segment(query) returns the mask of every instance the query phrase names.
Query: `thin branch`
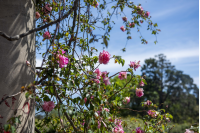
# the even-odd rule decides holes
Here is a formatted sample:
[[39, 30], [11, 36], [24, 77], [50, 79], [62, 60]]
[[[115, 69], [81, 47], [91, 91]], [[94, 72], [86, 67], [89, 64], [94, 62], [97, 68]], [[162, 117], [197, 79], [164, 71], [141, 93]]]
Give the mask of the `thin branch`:
[[[67, 112], [64, 112], [64, 114], [66, 117], [68, 121], [69, 121], [75, 132], [77, 132], [77, 129], [71, 119]], [[62, 101], [58, 95], [57, 96], [57, 97], [60, 103], [63, 104]]]
[[22, 93], [20, 92], [19, 92], [15, 94], [10, 96], [6, 96], [6, 97], [1, 100], [3, 101], [0, 101], [0, 105], [1, 104], [7, 99], [18, 95]]
[[31, 30], [21, 34], [20, 35], [10, 36], [5, 33], [1, 31], [0, 32], [0, 36], [4, 37], [5, 38], [10, 41], [12, 41], [19, 40], [19, 39], [24, 37], [28, 35], [37, 31], [39, 31], [48, 27], [54, 24], [58, 23], [69, 16], [75, 9], [76, 5], [76, 4], [78, 0], [75, 0], [74, 5], [68, 12], [69, 13], [67, 13], [60, 18], [45, 25], [37, 28], [34, 28]]
[[36, 128], [35, 126], [35, 131], [38, 133], [42, 133]]

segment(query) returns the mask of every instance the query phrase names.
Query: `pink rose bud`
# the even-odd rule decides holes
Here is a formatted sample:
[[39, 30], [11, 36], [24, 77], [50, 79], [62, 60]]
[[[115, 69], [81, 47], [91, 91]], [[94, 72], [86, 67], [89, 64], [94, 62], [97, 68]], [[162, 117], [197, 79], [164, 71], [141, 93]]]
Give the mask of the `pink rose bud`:
[[134, 24], [136, 23], [132, 22], [130, 24], [129, 22], [129, 27], [132, 28], [136, 25]]
[[103, 109], [107, 112], [111, 111], [109, 109], [105, 108]]
[[39, 19], [40, 17], [40, 16], [39, 12], [36, 12], [36, 18]]
[[126, 100], [127, 104], [130, 102], [130, 97], [125, 97], [125, 102]]
[[30, 62], [28, 61], [26, 61], [27, 66], [30, 66]]
[[123, 27], [125, 26], [121, 26], [120, 28], [123, 32], [127, 30]]
[[85, 96], [84, 100], [85, 104], [87, 102], [87, 98]]
[[50, 39], [51, 38], [51, 34], [47, 31], [43, 34], [43, 38], [46, 39]]
[[140, 23], [143, 23], [143, 20], [140, 20]]
[[150, 12], [147, 11], [145, 14], [145, 17], [149, 17], [150, 13]]
[[47, 22], [47, 20], [45, 19], [43, 19], [43, 23]]
[[127, 21], [127, 17], [122, 17], [123, 21], [126, 22]]

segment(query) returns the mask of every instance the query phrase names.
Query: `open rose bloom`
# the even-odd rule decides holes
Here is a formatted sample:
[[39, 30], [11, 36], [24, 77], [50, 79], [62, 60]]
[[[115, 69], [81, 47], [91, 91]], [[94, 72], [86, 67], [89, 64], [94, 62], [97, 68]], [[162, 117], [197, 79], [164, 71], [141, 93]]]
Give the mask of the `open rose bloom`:
[[99, 57], [99, 63], [102, 64], [107, 64], [109, 62], [110, 58], [111, 55], [106, 51], [104, 49], [103, 52], [100, 52]]
[[[59, 60], [57, 61], [59, 64], [60, 69], [61, 68], [65, 67], [65, 65], [67, 65], [69, 61], [70, 60], [66, 57], [64, 56], [66, 55], [62, 55], [66, 52], [64, 50], [60, 49], [60, 50], [56, 52], [58, 52], [57, 57]], [[60, 52], [61, 50], [61, 54]]]
[[122, 80], [127, 78], [127, 73], [125, 72], [120, 72], [118, 77], [121, 81]]
[[141, 88], [136, 88], [136, 96], [141, 97], [144, 95], [143, 91], [145, 91]]
[[49, 102], [44, 101], [44, 105], [43, 103], [42, 108], [47, 112], [48, 112], [52, 111], [55, 106], [53, 101], [47, 101]]
[[46, 39], [50, 39], [51, 38], [51, 34], [47, 31], [43, 34], [43, 38]]

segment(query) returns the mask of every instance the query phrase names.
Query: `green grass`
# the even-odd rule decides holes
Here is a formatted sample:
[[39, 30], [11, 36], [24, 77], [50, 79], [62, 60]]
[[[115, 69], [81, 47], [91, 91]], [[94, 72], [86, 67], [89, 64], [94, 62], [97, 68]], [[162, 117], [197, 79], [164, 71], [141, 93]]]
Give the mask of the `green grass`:
[[[135, 129], [138, 127], [142, 127], [143, 129], [144, 125], [143, 120], [139, 118], [131, 116], [130, 116], [123, 118], [123, 117], [121, 118], [122, 120], [127, 122], [127, 128], [124, 128], [124, 131], [127, 133], [133, 133], [131, 132], [134, 128]], [[174, 126], [170, 132], [171, 133], [184, 133], [185, 131], [185, 129], [189, 129], [192, 124], [190, 123], [176, 124], [178, 123], [169, 122], [169, 124], [168, 124], [170, 127], [174, 125], [175, 127]]]

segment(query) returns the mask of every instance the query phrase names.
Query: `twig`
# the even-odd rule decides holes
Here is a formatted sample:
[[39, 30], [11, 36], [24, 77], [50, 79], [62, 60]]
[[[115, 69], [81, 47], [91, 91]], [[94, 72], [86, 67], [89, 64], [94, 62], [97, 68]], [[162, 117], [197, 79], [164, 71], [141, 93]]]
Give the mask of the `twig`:
[[6, 96], [6, 97], [1, 100], [3, 101], [0, 101], [0, 105], [1, 104], [7, 99], [18, 95], [22, 93], [20, 92], [19, 92], [15, 94], [10, 96]]

